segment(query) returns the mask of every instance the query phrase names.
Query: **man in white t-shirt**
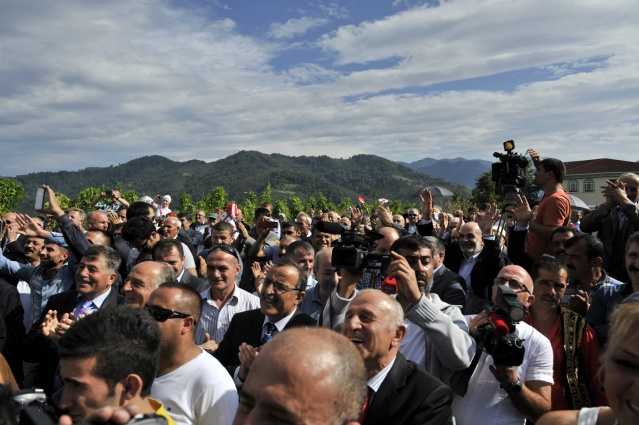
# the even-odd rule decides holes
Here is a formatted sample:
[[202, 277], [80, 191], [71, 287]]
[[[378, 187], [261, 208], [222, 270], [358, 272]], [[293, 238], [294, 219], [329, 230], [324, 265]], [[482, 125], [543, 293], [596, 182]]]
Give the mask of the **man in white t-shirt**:
[[151, 389], [152, 397], [162, 402], [166, 409], [177, 424], [222, 425], [231, 425], [238, 406], [238, 395], [231, 377], [216, 359], [196, 345], [194, 341], [196, 327], [201, 313], [202, 301], [198, 293], [193, 289], [175, 282], [162, 284], [151, 295], [144, 308], [158, 321], [162, 336], [158, 373]]
[[[457, 390], [453, 402], [453, 412], [457, 425], [506, 424], [524, 424], [529, 417], [534, 423], [542, 415], [551, 409], [551, 386], [553, 382], [553, 354], [550, 341], [538, 331], [522, 321], [516, 325], [518, 336], [523, 342], [525, 353], [522, 364], [518, 366], [495, 365], [492, 357], [485, 352], [481, 353], [477, 365], [468, 382], [467, 392], [462, 397]], [[499, 285], [505, 285], [515, 292], [526, 308], [534, 302], [532, 278], [522, 267], [511, 265], [501, 269], [494, 282], [492, 294], [495, 303]], [[467, 316], [471, 335], [475, 335], [478, 328], [487, 323], [486, 313], [483, 312], [476, 316]]]

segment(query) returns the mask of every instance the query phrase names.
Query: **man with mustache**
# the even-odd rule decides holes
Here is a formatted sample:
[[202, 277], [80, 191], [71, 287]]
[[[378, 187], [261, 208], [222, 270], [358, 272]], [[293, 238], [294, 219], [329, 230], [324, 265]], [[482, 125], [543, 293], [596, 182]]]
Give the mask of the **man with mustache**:
[[306, 281], [306, 275], [304, 271], [297, 263], [285, 258], [273, 264], [269, 270], [263, 284], [260, 296], [260, 308], [235, 314], [225, 335], [214, 355], [227, 369], [234, 378], [237, 387], [241, 389], [253, 362], [258, 356], [260, 347], [269, 341], [275, 335], [287, 329], [298, 326], [316, 326], [316, 320], [301, 311], [298, 306], [305, 297]]
[[601, 347], [592, 328], [588, 325], [585, 318], [568, 309], [561, 308], [560, 304], [567, 286], [568, 270], [566, 266], [556, 259], [544, 255], [532, 265], [531, 275], [534, 283], [533, 290], [534, 300], [530, 306], [527, 322], [550, 340], [553, 351], [553, 375], [554, 383], [551, 388], [551, 410], [579, 409], [583, 407], [606, 405], [607, 401], [600, 384], [598, 377]]
[[621, 285], [603, 285], [597, 291], [593, 293], [590, 302], [590, 306], [586, 318], [595, 331], [601, 344], [604, 345], [607, 340], [610, 320], [610, 316], [617, 305], [630, 295], [639, 291], [639, 232], [635, 232], [629, 238], [626, 246], [625, 257], [625, 265], [629, 278], [627, 282]]
[[404, 309], [406, 332], [398, 350], [408, 359], [424, 367], [427, 371], [447, 384], [453, 371], [466, 369], [470, 364], [476, 349], [476, 342], [469, 334], [467, 323], [459, 308], [443, 302], [437, 294], [431, 292], [433, 281], [433, 254], [435, 250], [430, 242], [417, 234], [400, 237], [391, 247], [392, 261], [387, 270], [387, 276], [396, 280], [399, 291], [396, 298]]
[[582, 234], [565, 241], [566, 257], [565, 261], [570, 282], [567, 292], [562, 301], [563, 305], [568, 305], [570, 309], [585, 317], [589, 308], [589, 297], [602, 286], [613, 286], [622, 285], [622, 283], [608, 275], [602, 267], [604, 252], [603, 243], [596, 237], [586, 234]]

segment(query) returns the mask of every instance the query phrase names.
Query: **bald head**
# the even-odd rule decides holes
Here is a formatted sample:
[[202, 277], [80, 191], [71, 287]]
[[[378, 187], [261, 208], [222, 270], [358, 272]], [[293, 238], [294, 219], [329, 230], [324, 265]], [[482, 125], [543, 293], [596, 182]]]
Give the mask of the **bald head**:
[[366, 386], [367, 376], [361, 356], [350, 340], [329, 329], [315, 328], [294, 328], [278, 334], [262, 348], [253, 365], [241, 392], [241, 401], [251, 401], [245, 405], [251, 408], [238, 410], [233, 424], [252, 423], [257, 417], [265, 417], [273, 408], [272, 400], [278, 399], [278, 410], [284, 409], [296, 423], [312, 423], [332, 425], [344, 424], [357, 420], [366, 396]]
[[524, 268], [516, 265], [510, 265], [502, 268], [498, 274], [493, 285], [492, 298], [493, 302], [496, 303], [497, 290], [499, 285], [504, 285], [516, 292], [519, 300], [527, 307], [531, 305], [534, 301], [534, 297], [532, 294], [534, 290], [532, 278]]
[[108, 230], [109, 220], [107, 214], [102, 211], [98, 210], [90, 213], [87, 219], [88, 224], [88, 228], [95, 228], [103, 230]]
[[385, 254], [390, 253], [391, 247], [394, 242], [400, 238], [400, 232], [396, 229], [392, 227], [383, 227], [378, 230], [378, 233], [382, 234], [385, 237], [379, 241], [375, 251], [376, 253]]

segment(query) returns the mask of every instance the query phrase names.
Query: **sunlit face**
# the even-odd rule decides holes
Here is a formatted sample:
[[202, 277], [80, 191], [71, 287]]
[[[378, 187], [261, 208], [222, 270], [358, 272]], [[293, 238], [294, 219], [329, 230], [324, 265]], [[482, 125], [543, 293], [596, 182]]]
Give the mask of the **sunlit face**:
[[168, 238], [175, 239], [179, 232], [181, 224], [177, 218], [171, 217], [167, 217], [163, 222], [161, 226], [162, 232], [163, 232], [163, 236]]
[[328, 298], [339, 281], [339, 277], [336, 269], [331, 263], [332, 255], [331, 250], [326, 250], [322, 252], [327, 252], [327, 255], [320, 255], [316, 257], [317, 259], [315, 265], [315, 278], [317, 279], [320, 290], [320, 298], [324, 300]]
[[299, 223], [302, 229], [302, 234], [305, 235], [308, 233], [309, 226], [308, 223], [305, 218], [299, 218], [301, 219], [297, 219], [296, 222]]
[[78, 211], [70, 211], [67, 215], [72, 222], [77, 226], [81, 228], [82, 228], [85, 220], [80, 218], [80, 212]]
[[175, 248], [173, 248], [167, 253], [161, 253], [159, 250], [155, 256], [155, 261], [163, 262], [169, 264], [172, 268], [178, 277], [182, 272], [184, 268], [184, 257], [180, 255], [179, 251]]
[[267, 273], [260, 296], [260, 308], [262, 313], [267, 316], [273, 322], [278, 321], [292, 313], [300, 302], [304, 299], [305, 293], [296, 289], [298, 285], [299, 278], [298, 271], [295, 267], [289, 266], [272, 266]]
[[605, 372], [604, 386], [609, 405], [612, 409], [620, 425], [629, 425], [639, 423], [639, 337], [633, 328], [632, 334], [625, 338], [621, 338], [619, 344], [615, 347], [609, 347], [611, 354], [604, 364]]
[[392, 306], [387, 294], [380, 292], [368, 292], [357, 295], [348, 306], [342, 330], [342, 334], [353, 341], [363, 358], [368, 370], [378, 364], [380, 360], [387, 356], [391, 350], [398, 345], [401, 340], [390, 322], [392, 315]]
[[109, 271], [101, 258], [91, 260], [83, 257], [78, 267], [75, 275], [76, 285], [76, 290], [88, 300], [92, 300], [104, 293], [108, 290], [116, 279], [117, 274]]
[[26, 241], [24, 247], [24, 253], [26, 258], [31, 262], [40, 262], [40, 253], [44, 246], [44, 239], [36, 237], [29, 237]]
[[103, 230], [107, 230], [109, 225], [109, 220], [107, 215], [101, 211], [95, 211], [90, 213], [88, 219], [88, 228], [97, 228]]
[[484, 244], [480, 227], [476, 223], [472, 222], [462, 225], [462, 226], [459, 232], [459, 245], [464, 255], [468, 258], [480, 253]]
[[143, 307], [151, 294], [156, 288], [156, 283], [160, 284], [158, 276], [162, 273], [162, 265], [153, 261], [146, 261], [138, 264], [132, 268], [122, 288], [125, 298], [125, 304], [139, 308]]
[[400, 214], [395, 214], [397, 215], [393, 215], [393, 223], [397, 224], [403, 227], [405, 226], [405, 218]]
[[407, 211], [408, 223], [412, 225], [414, 225], [418, 222], [419, 218], [419, 212], [415, 209], [411, 209]]
[[303, 249], [299, 249], [294, 252], [292, 259], [303, 268], [306, 273], [307, 278], [312, 273], [313, 269], [314, 257], [314, 253], [307, 253], [302, 250]]
[[492, 287], [492, 300], [496, 305], [497, 301], [498, 286], [504, 285], [512, 289], [517, 294], [517, 298], [527, 307], [533, 302], [535, 298], [530, 292], [533, 285], [532, 280], [526, 271], [522, 267], [510, 265], [502, 268], [496, 278]]
[[92, 373], [98, 359], [94, 357], [85, 359], [69, 358], [60, 358], [60, 376], [64, 384], [59, 406], [70, 415], [74, 423], [78, 423], [95, 410], [102, 407], [118, 407], [122, 405], [123, 383], [117, 383], [111, 392], [106, 382]]
[[55, 244], [51, 243], [45, 243], [42, 247], [39, 253], [40, 261], [40, 265], [48, 269], [53, 269], [61, 267], [66, 261], [68, 257], [68, 252], [66, 249], [62, 248]]
[[211, 243], [214, 245], [219, 245], [223, 244], [226, 245], [230, 245], [233, 241], [231, 234], [227, 231], [211, 230]]
[[557, 272], [552, 272], [548, 270], [541, 268], [538, 276], [534, 283], [534, 287], [535, 305], [549, 310], [556, 310], [559, 306], [566, 290], [568, 276], [566, 270], [562, 269]]
[[394, 229], [386, 227], [381, 228], [377, 231], [385, 237], [379, 240], [375, 249], [375, 253], [386, 254], [390, 253], [390, 249], [392, 245], [399, 237], [398, 233]]
[[314, 229], [312, 233], [311, 244], [316, 252], [324, 248], [332, 246], [331, 245], [333, 235], [326, 233], [321, 232], [316, 229]]
[[195, 219], [197, 223], [202, 224], [206, 223], [206, 217], [204, 211], [200, 210], [198, 210], [195, 215]]
[[241, 268], [236, 258], [232, 255], [220, 249], [210, 252], [207, 258], [207, 279], [212, 289], [219, 291], [232, 291], [234, 288], [236, 280]]

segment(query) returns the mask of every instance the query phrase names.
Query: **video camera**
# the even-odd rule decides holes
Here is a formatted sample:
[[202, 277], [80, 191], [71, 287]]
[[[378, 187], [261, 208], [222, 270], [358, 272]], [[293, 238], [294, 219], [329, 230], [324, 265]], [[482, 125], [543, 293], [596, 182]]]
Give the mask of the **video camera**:
[[525, 353], [525, 348], [522, 343], [523, 342], [518, 336], [515, 325], [526, 318], [526, 310], [524, 304], [520, 302], [515, 291], [504, 285], [499, 285], [497, 293], [497, 305], [489, 305], [486, 309], [488, 324], [479, 327], [476, 336], [478, 347], [485, 351], [493, 357], [494, 363], [507, 366], [518, 366], [522, 364]]
[[[32, 388], [13, 392], [12, 399], [16, 412], [15, 423], [21, 425], [54, 425], [58, 423], [59, 416], [62, 412], [55, 408], [53, 404], [41, 388]], [[131, 418], [127, 424], [144, 425], [167, 425], [168, 423], [165, 417], [154, 414], [139, 414]]]
[[373, 252], [373, 247], [376, 241], [385, 237], [376, 231], [368, 231], [364, 234], [351, 231], [347, 231], [338, 223], [319, 221], [316, 226], [316, 229], [321, 232], [336, 235], [340, 235], [340, 240], [333, 242], [333, 247], [331, 266], [338, 268], [344, 268], [353, 272], [357, 272], [366, 269], [370, 270], [375, 269], [383, 270], [387, 268], [391, 261], [391, 254], [380, 254]]
[[525, 172], [529, 162], [525, 157], [514, 152], [515, 144], [513, 140], [509, 140], [503, 143], [506, 154], [496, 152], [492, 155], [500, 160], [492, 165], [492, 179], [496, 184], [495, 193], [502, 196], [507, 205], [513, 204], [515, 197], [519, 192], [518, 188], [524, 187], [526, 183]]

